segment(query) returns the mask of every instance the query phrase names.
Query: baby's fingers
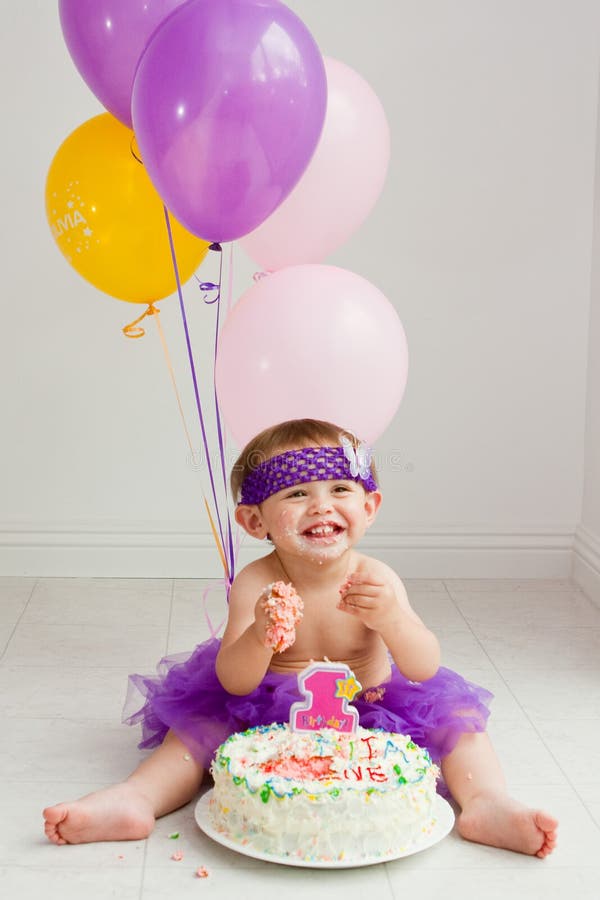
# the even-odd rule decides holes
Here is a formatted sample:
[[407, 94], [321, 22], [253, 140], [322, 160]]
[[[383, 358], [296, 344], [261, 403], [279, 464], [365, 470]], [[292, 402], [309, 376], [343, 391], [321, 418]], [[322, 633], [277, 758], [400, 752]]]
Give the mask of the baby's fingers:
[[345, 599], [360, 600], [372, 600], [378, 597], [380, 593], [380, 588], [376, 586], [362, 584], [358, 585], [353, 585], [345, 590], [340, 590], [340, 592]]
[[337, 608], [341, 611], [355, 615], [359, 614], [359, 610], [355, 605], [347, 604], [344, 600], [340, 600], [337, 605]]
[[340, 599], [340, 603], [353, 610], [372, 610], [374, 607], [373, 598], [356, 594], [351, 596], [347, 595]]
[[346, 585], [369, 585], [377, 587], [384, 587], [385, 582], [371, 576], [367, 573], [357, 573], [351, 574], [346, 578]]

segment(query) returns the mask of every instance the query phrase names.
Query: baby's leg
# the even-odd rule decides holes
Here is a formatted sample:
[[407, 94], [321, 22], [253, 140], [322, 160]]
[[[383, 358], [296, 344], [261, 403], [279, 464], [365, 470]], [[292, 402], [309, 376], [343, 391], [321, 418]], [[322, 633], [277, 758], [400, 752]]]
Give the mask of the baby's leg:
[[512, 799], [507, 792], [506, 781], [487, 733], [464, 733], [452, 752], [442, 760], [442, 773], [452, 795], [462, 810], [457, 822], [459, 833], [468, 840], [538, 856], [542, 858], [551, 853], [556, 844], [557, 820], [543, 811], [531, 809]]
[[187, 803], [198, 792], [204, 772], [191, 756], [179, 738], [169, 731], [162, 745], [143, 761], [127, 780], [90, 794], [76, 801], [59, 804], [44, 810], [45, 832], [49, 840], [57, 844], [121, 840], [137, 840], [147, 837], [154, 827], [155, 819]]

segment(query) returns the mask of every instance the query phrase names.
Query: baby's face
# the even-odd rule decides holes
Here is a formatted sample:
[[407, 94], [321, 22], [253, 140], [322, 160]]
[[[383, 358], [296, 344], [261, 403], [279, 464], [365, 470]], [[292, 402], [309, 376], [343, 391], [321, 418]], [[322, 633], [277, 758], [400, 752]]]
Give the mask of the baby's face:
[[380, 501], [379, 492], [367, 493], [360, 484], [352, 480], [311, 481], [275, 493], [260, 505], [261, 515], [276, 549], [296, 555], [304, 555], [322, 559], [337, 557], [358, 542], [375, 517]]

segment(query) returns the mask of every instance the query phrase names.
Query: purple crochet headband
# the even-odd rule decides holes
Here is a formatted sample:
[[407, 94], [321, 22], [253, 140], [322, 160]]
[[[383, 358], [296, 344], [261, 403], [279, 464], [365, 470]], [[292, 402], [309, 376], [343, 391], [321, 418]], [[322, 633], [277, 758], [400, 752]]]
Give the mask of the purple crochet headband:
[[287, 451], [258, 464], [246, 477], [242, 482], [240, 504], [249, 505], [259, 504], [278, 491], [311, 481], [332, 480], [353, 480], [361, 483], [366, 491], [376, 491], [377, 485], [370, 470], [371, 458], [371, 450], [363, 442], [355, 449], [347, 438], [341, 438], [343, 446], [326, 447], [322, 446]]

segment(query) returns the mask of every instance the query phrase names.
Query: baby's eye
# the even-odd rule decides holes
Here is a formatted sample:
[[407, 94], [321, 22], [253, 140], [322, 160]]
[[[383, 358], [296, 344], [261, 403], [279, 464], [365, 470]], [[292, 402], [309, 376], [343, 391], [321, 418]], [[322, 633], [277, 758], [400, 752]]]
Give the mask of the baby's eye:
[[287, 495], [288, 498], [302, 497], [306, 496], [306, 492], [300, 489], [297, 490]]
[[349, 492], [350, 488], [344, 485], [336, 485], [334, 489], [334, 492]]

